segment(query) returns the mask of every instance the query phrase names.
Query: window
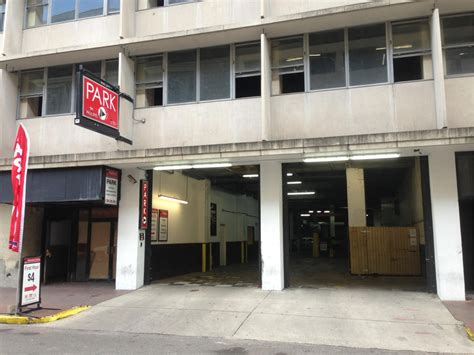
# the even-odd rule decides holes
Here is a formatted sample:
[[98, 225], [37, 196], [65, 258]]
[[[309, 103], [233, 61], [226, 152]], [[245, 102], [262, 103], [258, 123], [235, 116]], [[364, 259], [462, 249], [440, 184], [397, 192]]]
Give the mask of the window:
[[167, 87], [168, 103], [172, 104], [177, 103], [191, 102], [196, 101], [196, 75], [197, 71], [196, 64], [196, 53], [195, 49], [190, 51], [174, 52], [168, 54], [168, 82]]
[[432, 78], [432, 64], [430, 52], [430, 38], [429, 25], [428, 21], [416, 21], [418, 22], [401, 23], [392, 25], [393, 70], [394, 74], [394, 82], [417, 80]]
[[120, 12], [120, 0], [26, 0], [25, 23], [25, 28], [29, 28], [36, 27], [50, 23], [60, 23], [66, 21], [76, 20], [91, 17]]
[[81, 18], [91, 17], [95, 16], [99, 16], [103, 14], [104, 12], [104, 0], [78, 0], [79, 2], [79, 12], [78, 17]]
[[68, 113], [72, 113], [72, 85], [73, 67], [70, 65], [63, 65], [65, 66], [60, 66], [48, 68], [46, 91], [46, 114], [51, 115]]
[[310, 81], [310, 86], [311, 90], [316, 90], [341, 87], [346, 86], [345, 53], [345, 39], [344, 30], [333, 31], [311, 34], [309, 36]]
[[111, 84], [115, 86], [118, 86], [118, 60], [108, 60], [110, 61], [106, 61], [105, 68], [105, 80]]
[[221, 99], [230, 98], [230, 46], [223, 46], [221, 47], [213, 47], [200, 49], [200, 69], [199, 73], [200, 83], [200, 101]]
[[75, 18], [75, 11], [76, 5], [74, 0], [51, 0], [51, 22], [54, 23], [72, 20], [76, 19]]
[[163, 57], [161, 56], [142, 57], [137, 59], [136, 72], [136, 107], [163, 106]]
[[249, 44], [236, 45], [235, 50], [235, 98], [239, 98], [257, 96], [261, 96], [261, 74], [260, 43], [255, 43]]
[[6, 0], [0, 0], [0, 32], [3, 32], [4, 28], [5, 10]]
[[467, 15], [444, 18], [442, 21], [443, 25], [443, 37], [446, 62], [446, 75], [458, 75], [474, 73], [474, 14]]
[[44, 69], [27, 71], [21, 73], [20, 80], [20, 92], [19, 115], [20, 118], [30, 118], [42, 116], [43, 97], [44, 77]]
[[295, 37], [291, 38], [281, 39], [272, 41], [272, 94], [280, 94], [296, 92], [302, 92], [305, 90], [304, 79], [304, 60], [303, 37]]
[[196, 0], [138, 0], [138, 10], [150, 9], [151, 8], [167, 6], [181, 4], [187, 3], [196, 2]]
[[48, 16], [48, 0], [27, 0], [26, 15], [26, 23], [25, 27], [28, 28], [32, 27], [36, 27], [47, 24]]
[[388, 81], [387, 68], [387, 54], [385, 30], [385, 24], [374, 25], [352, 28], [348, 29], [349, 47], [349, 57], [350, 85], [363, 85], [386, 82]]

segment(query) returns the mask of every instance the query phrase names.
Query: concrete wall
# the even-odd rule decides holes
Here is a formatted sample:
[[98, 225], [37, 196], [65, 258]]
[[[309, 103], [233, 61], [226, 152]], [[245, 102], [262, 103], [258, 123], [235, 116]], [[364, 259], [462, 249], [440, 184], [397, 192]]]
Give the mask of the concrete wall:
[[312, 0], [294, 0], [290, 1], [286, 0], [266, 0], [266, 7], [268, 16], [273, 17], [309, 11], [313, 11], [343, 6], [373, 2], [373, 0], [320, 0], [316, 1]]
[[[153, 186], [152, 205], [154, 209], [162, 209], [168, 211], [168, 242], [159, 242], [159, 244], [171, 244], [202, 243], [206, 242], [206, 228], [210, 221], [205, 218], [208, 207], [205, 203], [208, 192], [208, 182], [205, 180], [198, 180], [187, 177], [179, 173], [170, 174], [166, 172], [154, 172], [153, 177]], [[158, 194], [160, 194], [189, 201], [187, 205], [159, 199]]]
[[468, 77], [449, 78], [445, 80], [447, 112], [448, 128], [474, 127], [474, 76], [466, 76]]
[[0, 118], [0, 157], [8, 157], [12, 156], [16, 129], [17, 124], [15, 119], [16, 115], [17, 91], [18, 82], [16, 74], [9, 73], [4, 70], [0, 70], [0, 109], [1, 113]]
[[436, 129], [433, 85], [432, 81], [419, 81], [409, 83], [389, 85], [370, 86], [357, 88], [275, 96], [271, 97], [272, 115], [271, 135], [272, 139], [282, 139], [324, 137], [389, 132]]
[[101, 43], [105, 44], [109, 42], [119, 40], [119, 28], [120, 23], [118, 14], [91, 18], [54, 24], [22, 30], [23, 31], [21, 52], [26, 53], [40, 51], [48, 51], [62, 48], [83, 46], [84, 47], [96, 46]]
[[154, 8], [136, 12], [136, 36], [140, 37], [172, 32], [239, 23], [240, 24], [255, 22], [260, 19], [260, 0], [204, 0], [193, 3], [183, 4], [173, 6]]
[[[210, 201], [216, 204], [217, 208], [217, 229], [222, 224], [226, 225], [226, 239], [228, 242], [239, 241], [247, 241], [247, 227], [251, 226], [255, 227], [255, 239], [259, 241], [259, 230], [258, 226], [259, 220], [259, 205], [258, 201], [250, 197], [243, 195], [235, 195], [219, 190], [211, 189], [210, 194]], [[218, 242], [219, 240], [218, 235], [209, 237], [212, 242]]]

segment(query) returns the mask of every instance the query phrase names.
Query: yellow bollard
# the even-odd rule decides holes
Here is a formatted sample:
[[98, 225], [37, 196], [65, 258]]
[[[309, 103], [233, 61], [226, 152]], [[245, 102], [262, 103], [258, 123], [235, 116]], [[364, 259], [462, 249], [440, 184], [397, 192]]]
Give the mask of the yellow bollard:
[[207, 245], [208, 244], [204, 243], [202, 245], [202, 272], [206, 272], [206, 251]]

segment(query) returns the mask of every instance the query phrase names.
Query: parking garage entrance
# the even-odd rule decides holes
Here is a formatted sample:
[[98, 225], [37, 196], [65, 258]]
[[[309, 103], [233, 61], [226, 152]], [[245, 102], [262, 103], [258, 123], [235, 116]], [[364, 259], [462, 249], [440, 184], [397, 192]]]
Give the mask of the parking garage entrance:
[[434, 266], [431, 256], [432, 235], [429, 230], [431, 215], [426, 213], [424, 203], [428, 189], [424, 186], [422, 177], [426, 175], [427, 161], [417, 157], [380, 160], [340, 161], [284, 164], [284, 194], [285, 266], [285, 280], [287, 286], [316, 288], [333, 287], [361, 287], [395, 289], [415, 291], [428, 290], [434, 292]]
[[151, 226], [149, 251], [149, 282], [155, 282], [180, 285], [187, 284], [241, 286], [252, 286], [256, 287], [260, 285], [260, 253], [259, 170], [258, 166], [250, 165], [245, 166], [211, 165], [195, 167], [159, 167], [147, 174], [152, 186]]

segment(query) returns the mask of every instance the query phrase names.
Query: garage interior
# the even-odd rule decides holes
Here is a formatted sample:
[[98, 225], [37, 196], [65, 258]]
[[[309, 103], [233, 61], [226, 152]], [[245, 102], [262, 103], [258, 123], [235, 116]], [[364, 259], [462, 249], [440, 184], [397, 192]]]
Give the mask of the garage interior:
[[397, 158], [399, 159], [301, 163], [284, 164], [284, 179], [286, 258], [285, 262], [289, 271], [285, 276], [287, 286], [315, 288], [334, 287], [362, 287], [422, 291], [426, 290], [426, 268], [420, 260], [425, 260], [425, 241], [420, 158]]
[[[150, 276], [152, 282], [180, 285], [185, 284], [247, 286], [260, 286], [259, 189], [259, 167], [254, 165], [233, 166], [225, 167], [210, 167], [175, 170], [153, 170], [152, 216], [166, 216], [166, 221], [161, 217], [155, 222], [152, 217]], [[163, 230], [164, 223], [168, 227]]]

